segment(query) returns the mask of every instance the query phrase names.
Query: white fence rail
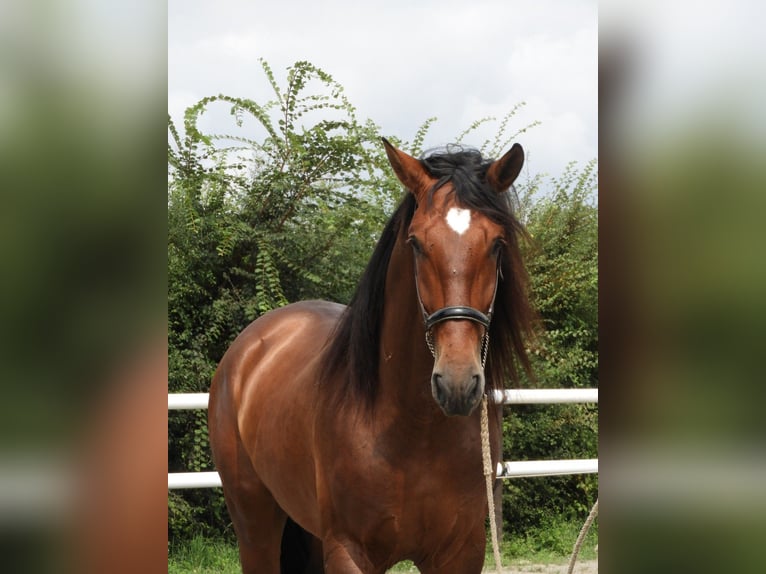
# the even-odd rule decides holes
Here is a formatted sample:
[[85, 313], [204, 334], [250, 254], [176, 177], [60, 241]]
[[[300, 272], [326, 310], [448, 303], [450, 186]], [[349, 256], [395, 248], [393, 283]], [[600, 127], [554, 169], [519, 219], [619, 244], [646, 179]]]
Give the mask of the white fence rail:
[[501, 403], [505, 405], [522, 404], [552, 404], [575, 403], [598, 403], [598, 388], [591, 389], [514, 389], [496, 390], [493, 394], [493, 399], [495, 403]]
[[187, 410], [208, 409], [209, 393], [185, 393], [183, 394], [168, 394], [168, 410]]
[[190, 472], [168, 473], [168, 489], [204, 488], [221, 487], [222, 485], [218, 472], [214, 471], [208, 471], [204, 472]]
[[[568, 460], [517, 461], [497, 463], [497, 478], [509, 478], [551, 476], [557, 476], [575, 474], [598, 473], [598, 459], [576, 459]], [[598, 389], [512, 389], [494, 392], [493, 398], [495, 402], [507, 405], [520, 404], [598, 403]], [[221, 481], [217, 471], [202, 472], [168, 473], [168, 489], [201, 488], [221, 487]], [[209, 393], [168, 394], [168, 410], [195, 410], [208, 408]]]

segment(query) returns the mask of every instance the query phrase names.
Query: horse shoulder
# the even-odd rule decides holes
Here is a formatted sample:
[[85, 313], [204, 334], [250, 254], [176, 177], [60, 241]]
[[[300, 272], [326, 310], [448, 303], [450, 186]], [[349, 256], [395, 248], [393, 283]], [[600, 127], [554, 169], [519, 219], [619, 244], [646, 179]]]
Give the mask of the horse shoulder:
[[316, 521], [315, 457], [312, 447], [313, 423], [318, 392], [317, 381], [322, 348], [332, 332], [343, 309], [341, 305], [319, 301], [297, 303], [269, 312], [252, 323], [239, 335], [226, 353], [216, 374], [218, 393], [222, 395], [225, 388], [241, 442], [256, 473], [286, 512], [305, 526]]

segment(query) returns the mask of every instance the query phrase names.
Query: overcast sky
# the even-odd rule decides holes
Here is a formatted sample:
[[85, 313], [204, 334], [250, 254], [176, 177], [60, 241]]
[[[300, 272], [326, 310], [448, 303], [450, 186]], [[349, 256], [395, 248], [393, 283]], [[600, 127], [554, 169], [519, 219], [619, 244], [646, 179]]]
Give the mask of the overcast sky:
[[361, 119], [371, 118], [388, 135], [411, 141], [418, 127], [430, 116], [439, 117], [425, 143], [426, 148], [448, 143], [474, 121], [487, 115], [503, 116], [522, 100], [527, 103], [511, 127], [520, 128], [538, 119], [542, 123], [519, 138], [528, 155], [530, 172], [558, 175], [569, 161], [584, 163], [598, 155], [597, 2], [582, 0], [471, 0], [392, 0], [372, 2], [357, 0], [287, 0], [264, 2], [236, 0], [169, 0], [168, 92], [170, 113], [178, 123], [185, 108], [203, 97], [220, 93], [264, 102], [272, 97], [257, 60], [264, 57], [278, 76], [283, 77], [285, 68], [299, 60], [308, 60], [332, 75], [343, 87]]

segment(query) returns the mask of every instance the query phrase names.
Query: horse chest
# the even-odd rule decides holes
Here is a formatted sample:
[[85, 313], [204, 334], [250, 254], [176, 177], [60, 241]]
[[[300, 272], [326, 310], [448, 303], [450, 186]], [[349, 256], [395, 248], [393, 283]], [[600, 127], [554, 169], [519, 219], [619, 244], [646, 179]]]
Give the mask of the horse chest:
[[333, 515], [327, 518], [335, 530], [363, 541], [365, 546], [409, 557], [425, 549], [442, 547], [461, 537], [483, 519], [485, 506], [479, 437], [466, 436], [461, 440], [443, 441], [421, 435], [412, 435], [406, 443], [401, 443], [396, 426], [384, 432], [356, 434], [356, 439], [346, 445], [344, 455], [327, 479], [329, 498], [325, 511]]

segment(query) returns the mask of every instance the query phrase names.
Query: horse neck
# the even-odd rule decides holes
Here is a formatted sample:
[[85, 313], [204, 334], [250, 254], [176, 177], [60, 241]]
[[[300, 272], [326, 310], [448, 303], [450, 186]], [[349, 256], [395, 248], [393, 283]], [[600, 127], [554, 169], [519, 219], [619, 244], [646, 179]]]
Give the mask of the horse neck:
[[416, 290], [412, 250], [399, 239], [392, 253], [386, 278], [383, 319], [381, 328], [380, 375], [379, 399], [400, 410], [418, 413], [418, 418], [427, 418], [439, 410], [431, 394], [430, 379], [433, 366], [433, 359], [425, 343], [425, 330]]

